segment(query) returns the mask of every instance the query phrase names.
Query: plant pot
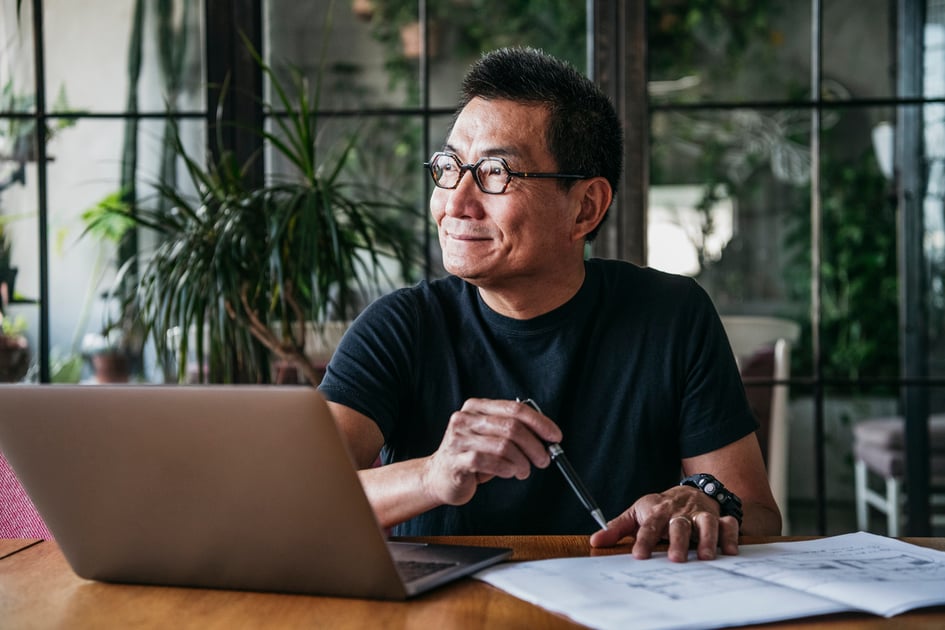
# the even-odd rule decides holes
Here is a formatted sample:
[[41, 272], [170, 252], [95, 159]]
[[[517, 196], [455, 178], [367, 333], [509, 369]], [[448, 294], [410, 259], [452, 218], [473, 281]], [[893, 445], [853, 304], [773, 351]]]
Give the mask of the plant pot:
[[352, 11], [358, 18], [364, 21], [370, 21], [374, 14], [376, 8], [374, 0], [352, 0]]
[[5, 290], [0, 286], [0, 305], [8, 301], [11, 301], [14, 297], [15, 282], [19, 268], [0, 268], [0, 285], [5, 285], [6, 286]]
[[130, 361], [126, 354], [121, 352], [104, 352], [92, 355], [91, 360], [96, 381], [100, 383], [125, 383], [129, 381], [130, 371]]
[[[408, 59], [416, 59], [420, 57], [422, 48], [421, 27], [420, 22], [409, 22], [400, 27], [400, 35], [403, 55]], [[428, 44], [427, 57], [432, 58], [438, 54], [439, 46], [439, 27], [433, 22], [428, 22]]]
[[0, 382], [19, 382], [25, 377], [29, 370], [30, 362], [30, 352], [27, 340], [24, 336], [9, 336], [0, 334]]

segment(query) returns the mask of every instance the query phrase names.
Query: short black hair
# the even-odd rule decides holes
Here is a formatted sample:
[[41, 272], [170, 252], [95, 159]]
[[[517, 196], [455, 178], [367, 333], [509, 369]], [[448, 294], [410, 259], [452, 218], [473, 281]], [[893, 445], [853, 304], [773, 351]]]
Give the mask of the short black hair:
[[[550, 114], [546, 142], [560, 172], [575, 173], [606, 178], [615, 194], [621, 177], [623, 154], [623, 131], [613, 104], [597, 85], [567, 62], [528, 46], [499, 49], [486, 53], [470, 67], [462, 83], [461, 99], [457, 114], [474, 98], [501, 99], [546, 106]], [[594, 240], [602, 222], [588, 235], [587, 240]], [[564, 186], [573, 186], [574, 180], [560, 180]]]

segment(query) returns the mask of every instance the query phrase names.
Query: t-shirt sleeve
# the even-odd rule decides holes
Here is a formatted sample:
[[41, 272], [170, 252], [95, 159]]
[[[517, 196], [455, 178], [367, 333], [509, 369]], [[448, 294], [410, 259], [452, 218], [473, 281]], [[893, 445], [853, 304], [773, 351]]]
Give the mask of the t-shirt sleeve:
[[688, 336], [685, 351], [685, 387], [683, 393], [681, 412], [680, 448], [682, 457], [691, 457], [711, 452], [738, 440], [756, 430], [758, 426], [749, 406], [736, 362], [720, 318], [708, 295], [700, 286], [693, 282], [686, 298], [684, 307], [689, 316], [681, 319], [688, 330], [679, 332]]
[[385, 438], [389, 439], [403, 402], [401, 397], [409, 390], [411, 356], [415, 343], [418, 317], [409, 297], [409, 290], [400, 290], [377, 300], [361, 313], [345, 334], [330, 361], [325, 375], [318, 389], [328, 400], [350, 407], [375, 421]]

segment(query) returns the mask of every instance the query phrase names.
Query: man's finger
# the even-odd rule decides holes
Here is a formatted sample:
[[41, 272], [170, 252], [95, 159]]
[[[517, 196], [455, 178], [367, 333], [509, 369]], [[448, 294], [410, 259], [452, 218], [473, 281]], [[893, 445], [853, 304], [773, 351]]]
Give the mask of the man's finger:
[[627, 511], [607, 523], [607, 528], [598, 531], [591, 535], [589, 542], [592, 547], [610, 547], [614, 546], [622, 539], [627, 536], [635, 536], [638, 526], [636, 520], [632, 513]]
[[695, 526], [693, 520], [686, 516], [678, 515], [669, 519], [667, 526], [669, 543], [668, 550], [668, 558], [674, 562], [687, 562], [690, 543], [695, 530]]
[[718, 517], [709, 512], [702, 511], [693, 515], [694, 530], [698, 541], [697, 552], [699, 560], [713, 560], [717, 555], [717, 551], [719, 543], [719, 524]]

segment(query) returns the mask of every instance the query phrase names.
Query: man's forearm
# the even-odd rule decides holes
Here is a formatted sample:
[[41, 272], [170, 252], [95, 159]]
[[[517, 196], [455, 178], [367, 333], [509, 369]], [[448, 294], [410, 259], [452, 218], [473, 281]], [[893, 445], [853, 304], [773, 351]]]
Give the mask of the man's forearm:
[[421, 458], [358, 471], [359, 476], [367, 497], [381, 526], [385, 528], [391, 527], [440, 505], [427, 491], [424, 484], [424, 470], [427, 459]]

